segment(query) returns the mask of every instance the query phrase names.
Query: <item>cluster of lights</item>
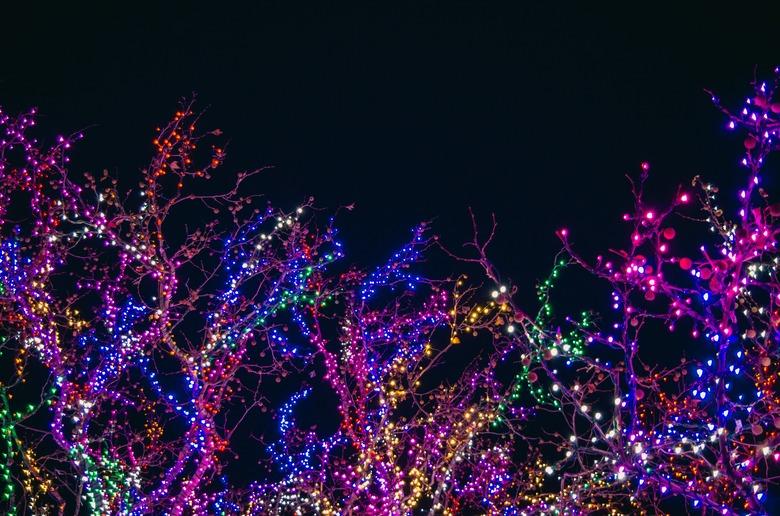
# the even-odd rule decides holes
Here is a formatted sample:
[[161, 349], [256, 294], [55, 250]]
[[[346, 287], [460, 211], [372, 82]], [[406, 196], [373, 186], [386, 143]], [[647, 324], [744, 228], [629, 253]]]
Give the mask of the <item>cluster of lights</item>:
[[[414, 228], [410, 241], [372, 272], [338, 265], [345, 255], [332, 219], [321, 225], [308, 204], [286, 211], [256, 205], [257, 197], [239, 189], [255, 173], [243, 173], [227, 193], [196, 193], [225, 160], [224, 148], [213, 145], [202, 158], [203, 138], [196, 129], [198, 115], [187, 105], [154, 137], [155, 155], [137, 188], [126, 197], [108, 175], [77, 183], [67, 171], [67, 149], [82, 136], [60, 137], [48, 148], [30, 137], [36, 114], [0, 115], [0, 356], [10, 367], [0, 386], [0, 500], [11, 514], [85, 511], [96, 514], [410, 514], [421, 509], [443, 514], [615, 514], [665, 511], [667, 500], [683, 500], [691, 509], [728, 514], [761, 512], [780, 464], [780, 261], [776, 240], [780, 210], [761, 187], [762, 169], [780, 134], [780, 104], [771, 100], [777, 85], [759, 84], [739, 114], [726, 111], [729, 130], [745, 130], [746, 187], [737, 193], [733, 220], [714, 185], [695, 179], [696, 192], [680, 189], [666, 208], [647, 205], [641, 191], [651, 166], [642, 162], [633, 211], [622, 218], [630, 227], [627, 245], [589, 262], [575, 251], [569, 229], [557, 232], [565, 248], [537, 290], [538, 310], [531, 317], [519, 306], [512, 282], [502, 282], [474, 236], [479, 258], [454, 258], [459, 267], [484, 269], [452, 279], [422, 276], [418, 266], [434, 242], [425, 225]], [[562, 317], [553, 305], [565, 272], [578, 267], [609, 287], [604, 310], [577, 309]], [[246, 428], [263, 445], [257, 479], [242, 487], [231, 482], [231, 466], [243, 453], [237, 430]], [[335, 402], [336, 430], [303, 429], [295, 420], [317, 391]], [[673, 216], [701, 206], [709, 231], [694, 257], [688, 244], [693, 225]], [[167, 229], [183, 206], [212, 220], [176, 236]], [[251, 427], [270, 409], [275, 428]], [[663, 343], [666, 337], [686, 342], [685, 354]], [[293, 383], [286, 402], [271, 399]], [[651, 360], [661, 349], [675, 360]]]

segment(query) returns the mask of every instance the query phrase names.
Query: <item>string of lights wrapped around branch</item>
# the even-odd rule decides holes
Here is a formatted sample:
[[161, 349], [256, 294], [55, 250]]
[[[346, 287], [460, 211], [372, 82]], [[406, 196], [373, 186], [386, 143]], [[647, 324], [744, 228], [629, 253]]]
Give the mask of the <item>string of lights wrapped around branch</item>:
[[[481, 236], [474, 216], [473, 238], [460, 253], [449, 250], [424, 224], [413, 229], [409, 242], [373, 271], [348, 265], [335, 220], [309, 202], [285, 211], [248, 192], [261, 170], [240, 173], [221, 192], [213, 183], [226, 156], [219, 130], [199, 132], [200, 114], [187, 102], [154, 137], [155, 154], [136, 187], [124, 190], [112, 176], [71, 173], [67, 152], [83, 135], [58, 136], [49, 146], [34, 139], [36, 111], [13, 117], [0, 111], [0, 249], [0, 502], [8, 514], [546, 514], [694, 512], [728, 514], [767, 513], [780, 462], [779, 329], [780, 321], [777, 238], [780, 210], [761, 185], [767, 159], [777, 148], [780, 114], [776, 82], [758, 83], [741, 112], [731, 112], [712, 97], [727, 119], [727, 129], [744, 133], [745, 187], [722, 207], [717, 187], [697, 177], [664, 205], [647, 202], [643, 190], [651, 167], [644, 162], [632, 186], [635, 208], [622, 219], [629, 226], [625, 245], [590, 259], [581, 255], [570, 231], [558, 231], [563, 246], [547, 279], [537, 285], [538, 306], [528, 311], [518, 300], [518, 287], [503, 279], [488, 255], [497, 225]], [[464, 271], [453, 278], [427, 270], [423, 261], [436, 253]], [[578, 275], [605, 287], [606, 297], [599, 300], [597, 288], [570, 293], [561, 284]], [[332, 403], [333, 410], [311, 409], [313, 403]], [[557, 303], [579, 307], [566, 315]]]

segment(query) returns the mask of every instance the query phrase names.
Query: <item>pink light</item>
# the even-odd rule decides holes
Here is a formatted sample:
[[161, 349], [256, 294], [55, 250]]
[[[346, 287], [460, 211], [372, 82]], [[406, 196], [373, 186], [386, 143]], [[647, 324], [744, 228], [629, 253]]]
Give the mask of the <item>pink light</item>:
[[685, 203], [687, 203], [689, 200], [688, 194], [687, 193], [683, 193], [679, 198], [680, 202]]

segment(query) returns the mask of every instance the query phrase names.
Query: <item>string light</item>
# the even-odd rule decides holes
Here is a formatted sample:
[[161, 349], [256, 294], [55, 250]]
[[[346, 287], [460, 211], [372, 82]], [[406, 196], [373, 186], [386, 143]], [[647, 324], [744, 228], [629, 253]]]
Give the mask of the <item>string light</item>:
[[[136, 187], [125, 193], [108, 174], [76, 180], [68, 168], [68, 150], [82, 135], [61, 136], [49, 147], [32, 138], [36, 112], [11, 117], [0, 110], [0, 358], [9, 365], [0, 386], [0, 499], [9, 514], [33, 513], [156, 514], [411, 514], [419, 510], [445, 514], [645, 514], [669, 511], [669, 501], [724, 514], [763, 512], [780, 460], [779, 352], [780, 290], [776, 236], [780, 211], [760, 185], [765, 159], [777, 146], [780, 103], [772, 101], [778, 83], [761, 83], [736, 115], [715, 102], [728, 118], [728, 130], [744, 131], [746, 185], [730, 200], [720, 201], [718, 188], [698, 177], [666, 203], [647, 204], [642, 191], [651, 167], [644, 161], [633, 185], [635, 208], [621, 217], [628, 226], [625, 246], [588, 261], [578, 254], [568, 229], [557, 231], [564, 245], [547, 278], [537, 285], [538, 308], [530, 312], [518, 305], [517, 285], [500, 276], [485, 252], [496, 231], [481, 240], [477, 231], [464, 256], [448, 251], [424, 224], [413, 228], [409, 242], [369, 272], [343, 264], [346, 254], [334, 222], [307, 203], [289, 210], [277, 209], [244, 192], [257, 172], [241, 173], [225, 193], [204, 186], [226, 159], [225, 149], [196, 129], [201, 116], [187, 103], [155, 134], [153, 159]], [[453, 278], [425, 274], [422, 262], [439, 248], [462, 273]], [[592, 301], [597, 289], [572, 291], [566, 283], [577, 271], [607, 286], [606, 296]], [[248, 483], [234, 479], [237, 462], [260, 460]], [[330, 429], [303, 425], [306, 416], [324, 414], [336, 423]], [[598, 310], [553, 306], [562, 295], [569, 305], [593, 301]], [[181, 209], [189, 222], [183, 232], [171, 229]], [[704, 211], [705, 232], [693, 225], [697, 208]], [[327, 397], [334, 410], [311, 407]], [[259, 460], [245, 444], [258, 442]]]

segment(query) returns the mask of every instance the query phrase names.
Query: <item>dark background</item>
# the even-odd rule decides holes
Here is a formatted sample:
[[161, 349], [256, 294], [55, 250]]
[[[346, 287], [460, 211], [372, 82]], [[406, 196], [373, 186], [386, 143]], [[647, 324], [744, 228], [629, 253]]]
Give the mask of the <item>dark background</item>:
[[377, 262], [408, 237], [408, 228], [420, 220], [434, 219], [436, 230], [453, 246], [469, 237], [468, 206], [485, 218], [495, 211], [501, 228], [493, 253], [500, 268], [531, 294], [535, 280], [545, 275], [558, 243], [553, 231], [566, 224], [580, 245], [595, 252], [610, 241], [630, 200], [624, 174], [637, 171], [641, 160], [649, 160], [662, 199], [672, 194], [676, 185], [700, 173], [728, 187], [744, 174], [736, 167], [741, 140], [723, 131], [723, 120], [702, 90], [714, 88], [727, 103], [739, 108], [756, 68], [767, 77], [780, 56], [775, 15], [758, 2], [729, 11], [710, 5], [667, 8], [642, 3], [629, 8], [521, 2], [387, 2], [355, 7], [327, 2], [284, 2], [142, 5], [133, 3], [78, 6], [51, 2], [0, 13], [3, 47], [0, 71], [0, 105], [11, 111], [38, 105], [46, 135], [90, 127], [74, 154], [74, 169], [98, 171], [106, 167], [130, 187], [151, 155], [153, 129], [176, 109], [178, 99], [194, 92], [208, 111], [204, 128], [220, 127], [230, 139], [226, 173], [273, 163], [261, 187], [272, 201], [289, 208], [311, 194], [326, 209], [355, 202], [356, 210], [340, 219], [347, 250], [358, 262]]

